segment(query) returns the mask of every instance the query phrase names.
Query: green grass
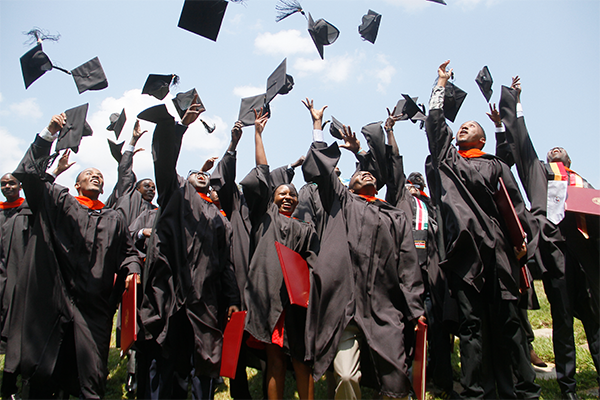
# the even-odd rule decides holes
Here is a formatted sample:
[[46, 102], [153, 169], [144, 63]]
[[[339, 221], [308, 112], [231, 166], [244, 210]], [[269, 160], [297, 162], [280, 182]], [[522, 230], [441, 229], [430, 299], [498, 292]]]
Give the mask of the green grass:
[[[575, 320], [574, 326], [577, 349], [577, 370], [576, 377], [578, 384], [577, 393], [581, 399], [598, 399], [598, 397], [587, 393], [592, 389], [598, 387], [597, 376], [589, 350], [583, 346], [587, 343], [583, 326], [579, 320]], [[114, 330], [108, 362], [109, 374], [107, 381], [106, 399], [128, 399], [125, 389], [125, 382], [127, 374], [126, 368], [127, 360], [120, 358], [120, 349], [114, 348]], [[541, 282], [536, 281], [535, 286], [541, 308], [540, 310], [529, 311], [529, 318], [533, 329], [552, 328], [550, 309]], [[546, 362], [554, 363], [554, 357], [551, 338], [537, 337], [533, 343], [536, 353]], [[247, 368], [250, 392], [254, 399], [262, 399], [262, 372], [251, 368]], [[556, 380], [543, 380], [537, 379], [537, 383], [542, 387], [541, 399], [560, 399], [560, 391]], [[284, 397], [288, 399], [297, 399], [296, 385], [292, 375], [289, 371], [286, 377]], [[454, 348], [452, 357], [454, 381], [460, 380], [460, 365], [459, 344], [457, 339]], [[323, 378], [315, 383], [315, 398], [320, 399], [327, 399], [327, 382]], [[220, 400], [230, 399], [228, 386], [229, 381], [226, 377], [223, 384], [217, 387], [215, 399]], [[380, 398], [376, 392], [368, 388], [363, 388], [363, 399]], [[4, 356], [0, 355], [0, 367], [4, 366]], [[428, 391], [427, 400], [436, 399]]]

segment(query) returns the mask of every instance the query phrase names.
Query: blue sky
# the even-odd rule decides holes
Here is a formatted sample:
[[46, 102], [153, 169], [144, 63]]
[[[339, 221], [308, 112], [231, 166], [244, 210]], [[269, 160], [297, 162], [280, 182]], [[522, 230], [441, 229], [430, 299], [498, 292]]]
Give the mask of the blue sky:
[[[426, 103], [440, 63], [450, 58], [456, 76], [455, 83], [469, 94], [452, 128], [467, 120], [476, 119], [486, 128], [489, 140], [484, 150], [494, 152], [493, 125], [485, 114], [489, 107], [474, 80], [479, 70], [487, 64], [494, 79], [492, 102], [498, 102], [501, 84], [510, 85], [512, 75], [521, 75], [523, 90], [522, 98], [527, 126], [541, 158], [555, 145], [566, 147], [573, 161], [572, 168], [600, 188], [600, 140], [598, 94], [600, 87], [600, 2], [593, 0], [447, 0], [447, 7], [422, 0], [304, 0], [301, 5], [316, 18], [324, 18], [341, 30], [337, 42], [325, 48], [325, 60], [321, 60], [308, 34], [306, 19], [298, 13], [276, 24], [275, 0], [247, 0], [242, 4], [230, 2], [216, 43], [176, 27], [184, 0], [98, 0], [52, 1], [0, 0], [0, 139], [2, 143], [1, 172], [12, 171], [36, 133], [46, 126], [52, 115], [89, 102], [88, 120], [95, 134], [83, 140], [79, 153], [71, 158], [78, 163], [58, 180], [71, 188], [76, 174], [84, 167], [95, 166], [104, 172], [108, 193], [116, 180], [116, 164], [110, 156], [106, 138], [114, 139], [114, 133], [106, 131], [110, 114], [125, 108], [128, 118], [120, 140], [129, 139], [137, 113], [161, 101], [140, 92], [148, 74], [179, 74], [181, 82], [164, 101], [176, 116], [170, 99], [179, 92], [196, 87], [207, 110], [200, 118], [218, 126], [213, 135], [207, 135], [200, 123], [191, 126], [185, 137], [178, 168], [181, 174], [200, 166], [207, 157], [223, 155], [229, 141], [230, 130], [237, 117], [241, 98], [265, 92], [266, 79], [286, 56], [289, 73], [296, 79], [294, 89], [286, 96], [277, 96], [272, 103], [272, 116], [263, 135], [269, 162], [273, 167], [290, 163], [306, 152], [311, 140], [311, 119], [300, 100], [313, 97], [317, 106], [327, 104], [326, 119], [333, 115], [359, 134], [361, 126], [387, 118], [386, 107], [392, 108], [404, 92]], [[59, 43], [45, 42], [44, 49], [56, 65], [71, 69], [98, 55], [110, 83], [106, 90], [79, 94], [71, 77], [52, 70], [25, 90], [18, 59], [30, 48], [23, 33], [36, 26], [61, 36]], [[421, 171], [428, 151], [424, 132], [410, 122], [398, 123], [395, 130], [407, 171]], [[254, 166], [253, 128], [247, 127], [238, 149], [238, 181]], [[383, 15], [376, 44], [362, 41], [356, 29], [369, 8]], [[153, 175], [150, 145], [153, 124], [145, 122], [141, 125], [150, 131], [138, 144], [147, 150], [135, 157], [134, 168], [139, 178]], [[345, 178], [354, 170], [353, 155], [345, 153], [340, 164]], [[302, 185], [300, 170], [294, 183]]]

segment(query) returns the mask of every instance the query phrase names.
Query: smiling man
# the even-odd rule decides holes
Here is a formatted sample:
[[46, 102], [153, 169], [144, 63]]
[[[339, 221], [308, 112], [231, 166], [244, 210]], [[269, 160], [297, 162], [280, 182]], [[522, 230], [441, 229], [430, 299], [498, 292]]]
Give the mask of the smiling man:
[[[529, 237], [533, 237], [525, 213], [525, 206], [509, 167], [497, 157], [483, 152], [486, 137], [483, 128], [473, 120], [462, 124], [456, 135], [457, 148], [452, 145], [453, 135], [445, 120], [444, 111], [445, 88], [453, 70], [447, 71], [448, 61], [439, 66], [437, 83], [432, 92], [426, 127], [433, 171], [427, 173], [435, 203], [439, 205], [444, 229], [445, 257], [440, 264], [447, 274], [450, 287], [458, 302], [460, 348], [463, 397], [474, 398], [532, 398], [539, 397], [540, 387], [534, 383], [535, 373], [531, 367], [525, 333], [519, 321], [520, 278], [518, 257], [524, 257], [525, 243], [518, 250], [513, 247], [501, 221], [503, 220], [494, 199], [500, 177], [504, 181], [520, 221]], [[513, 372], [518, 382], [513, 383]]]
[[[361, 399], [361, 385], [372, 386], [387, 398], [408, 398], [411, 385], [408, 375], [407, 357], [404, 330], [412, 327], [424, 313], [422, 301], [423, 285], [409, 219], [404, 212], [377, 197], [377, 179], [370, 171], [360, 170], [353, 174], [348, 189], [340, 182], [335, 169], [341, 155], [336, 142], [328, 147], [323, 141], [321, 128], [324, 108], [315, 109], [311, 99], [302, 102], [309, 109], [313, 122], [313, 142], [303, 165], [304, 180], [316, 183], [327, 221], [319, 255], [313, 271], [315, 284], [311, 291], [307, 320], [307, 346], [314, 361], [314, 378], [318, 379], [332, 365], [336, 382], [335, 399]], [[344, 126], [342, 134], [345, 143], [341, 146], [356, 154], [361, 147], [350, 127]]]
[[[35, 398], [51, 398], [60, 393], [89, 398], [103, 398], [106, 383], [108, 353], [113, 315], [124, 287], [125, 278], [130, 279], [133, 272], [140, 272], [139, 259], [124, 221], [116, 211], [105, 207], [98, 198], [103, 192], [104, 180], [101, 172], [95, 168], [87, 168], [77, 175], [75, 186], [79, 196], [71, 196], [67, 188], [54, 183], [54, 176], [45, 172], [42, 165], [67, 118], [65, 114], [52, 116], [49, 126], [38, 135], [13, 174], [20, 180], [35, 218], [24, 264], [28, 271], [18, 283], [26, 287], [25, 294], [14, 299], [24, 318], [19, 331], [11, 330], [6, 347], [16, 350], [16, 354], [6, 354], [5, 371], [16, 372], [20, 362], [24, 397]], [[70, 166], [67, 156], [59, 158], [58, 173]]]

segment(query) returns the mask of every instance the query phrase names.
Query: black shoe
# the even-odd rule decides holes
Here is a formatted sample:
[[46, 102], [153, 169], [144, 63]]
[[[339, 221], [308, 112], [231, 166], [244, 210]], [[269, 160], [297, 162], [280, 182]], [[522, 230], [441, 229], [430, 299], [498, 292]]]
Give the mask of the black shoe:
[[577, 394], [573, 392], [567, 392], [569, 393], [564, 393], [562, 394], [562, 398], [565, 400], [579, 400], [579, 398]]

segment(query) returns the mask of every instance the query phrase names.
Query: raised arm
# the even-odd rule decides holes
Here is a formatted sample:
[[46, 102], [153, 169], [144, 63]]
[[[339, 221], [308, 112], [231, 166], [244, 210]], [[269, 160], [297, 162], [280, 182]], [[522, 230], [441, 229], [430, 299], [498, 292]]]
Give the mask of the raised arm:
[[437, 84], [434, 88], [430, 100], [430, 111], [426, 121], [426, 131], [428, 138], [428, 142], [434, 168], [437, 168], [441, 160], [445, 155], [446, 151], [450, 148], [452, 139], [452, 132], [446, 123], [443, 109], [444, 101], [445, 87], [452, 74], [452, 68], [448, 72], [446, 69], [450, 61], [449, 60], [438, 66], [438, 79]]
[[235, 182], [236, 176], [236, 149], [242, 135], [242, 123], [238, 120], [234, 125], [231, 131], [231, 140], [227, 150], [222, 158], [218, 163], [211, 176], [211, 185], [218, 194], [221, 207], [226, 214], [228, 219], [231, 219], [235, 201], [239, 201], [240, 195], [239, 191]]
[[269, 116], [267, 112], [264, 116], [262, 107], [258, 113], [254, 109], [255, 117], [255, 158], [256, 166], [263, 165], [268, 165], [268, 163], [263, 143], [262, 134], [267, 123]]

